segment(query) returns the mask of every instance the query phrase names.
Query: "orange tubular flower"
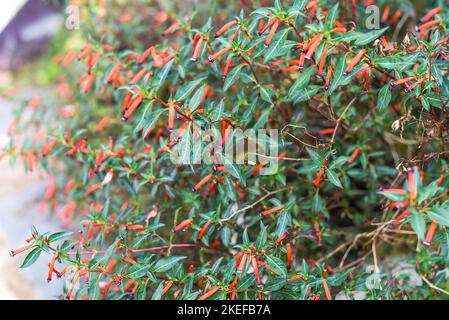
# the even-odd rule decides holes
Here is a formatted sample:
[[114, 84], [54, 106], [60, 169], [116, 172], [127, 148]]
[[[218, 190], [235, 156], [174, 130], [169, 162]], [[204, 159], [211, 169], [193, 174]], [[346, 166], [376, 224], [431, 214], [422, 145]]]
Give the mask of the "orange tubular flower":
[[95, 80], [95, 75], [94, 73], [90, 73], [87, 78], [84, 80], [84, 84], [80, 92], [84, 94], [88, 92]]
[[142, 102], [144, 98], [144, 96], [139, 94], [130, 102], [130, 106], [129, 107], [126, 111], [122, 118], [123, 121], [126, 121], [132, 114], [135, 110]]
[[317, 36], [311, 41], [313, 41], [309, 47], [307, 52], [305, 56], [306, 61], [307, 60], [310, 60], [321, 42], [321, 35]]
[[276, 18], [273, 19], [276, 21], [274, 21], [269, 33], [266, 39], [264, 47], [265, 45], [266, 49], [270, 44], [279, 26], [280, 20]]
[[135, 84], [139, 82], [142, 78], [144, 75], [148, 73], [148, 70], [146, 68], [142, 68], [139, 72], [136, 73], [132, 79], [131, 78], [130, 84]]
[[414, 201], [416, 198], [416, 194], [417, 192], [416, 187], [417, 181], [415, 181], [414, 170], [413, 168], [408, 168], [408, 184], [410, 196], [412, 201]]
[[325, 81], [325, 89], [327, 92], [328, 88], [329, 90], [330, 78], [333, 73], [332, 67], [330, 65], [327, 70], [327, 73]]
[[410, 215], [411, 212], [409, 210], [405, 210], [393, 220], [392, 224], [395, 225], [399, 224], [399, 223], [409, 215]]
[[193, 54], [190, 60], [193, 62], [199, 61], [198, 60], [198, 58], [201, 51], [202, 46], [204, 41], [204, 37], [202, 36], [200, 36], [195, 46]]
[[320, 75], [322, 75], [324, 70], [325, 65], [328, 52], [328, 44], [326, 43], [323, 51], [321, 55], [320, 61], [317, 74]]
[[162, 34], [162, 36], [166, 36], [172, 33], [175, 29], [181, 25], [179, 22], [176, 22], [174, 23], [165, 30]]
[[256, 279], [257, 285], [260, 286], [262, 285], [261, 279], [259, 271], [256, 257], [253, 255], [251, 255], [251, 265], [253, 269]]
[[176, 232], [182, 229], [186, 230], [193, 222], [193, 218], [190, 218], [182, 222], [176, 226], [171, 230], [174, 232]]
[[386, 5], [383, 12], [381, 19], [382, 22], [386, 22], [388, 18], [390, 11], [390, 7], [387, 3]]
[[291, 266], [292, 258], [292, 250], [291, 245], [292, 244], [288, 243], [286, 245], [287, 252], [286, 250], [287, 264], [287, 270], [290, 270]]
[[362, 58], [366, 52], [366, 51], [367, 50], [363, 49], [358, 53], [354, 56], [354, 57], [349, 63], [345, 72], [344, 71], [344, 75], [348, 75]]
[[397, 80], [391, 82], [391, 86], [401, 85], [402, 84], [406, 84], [411, 81], [416, 79], [416, 77], [414, 76], [410, 76], [412, 77], [409, 77]]
[[402, 15], [402, 11], [399, 9], [397, 9], [395, 13], [393, 15], [389, 22], [390, 25], [394, 25], [398, 20], [401, 16]]
[[436, 232], [438, 225], [435, 221], [432, 221], [426, 234], [426, 235], [425, 239], [424, 244], [428, 246], [430, 245]]
[[282, 205], [275, 207], [268, 210], [262, 212], [261, 215], [262, 216], [266, 216], [272, 213], [275, 213], [280, 211], [284, 209], [284, 206]]
[[214, 36], [216, 38], [220, 36], [226, 31], [232, 27], [238, 24], [239, 23], [235, 20], [232, 21], [227, 23], [216, 32]]
[[416, 31], [419, 32], [430, 28], [436, 25], [440, 25], [442, 21], [440, 19], [436, 19], [436, 20], [429, 21], [421, 25], [416, 27]]
[[57, 255], [54, 255], [50, 262], [49, 266], [48, 277], [47, 275], [47, 280], [49, 283], [52, 279], [52, 276], [54, 272], [54, 266], [57, 259]]
[[229, 46], [225, 48], [208, 57], [208, 59], [211, 63], [219, 57], [225, 54], [229, 51], [232, 50], [232, 46]]
[[238, 273], [242, 273], [244, 270], [246, 265], [248, 254], [247, 252], [244, 252], [241, 259], [239, 264], [237, 270]]
[[230, 65], [232, 61], [232, 55], [230, 55], [227, 60], [224, 68], [223, 74], [223, 78], [224, 80], [227, 76], [230, 66]]
[[174, 102], [170, 102], [168, 106], [168, 111], [169, 109], [168, 116], [168, 124], [167, 128], [170, 132], [173, 130], [174, 126], [175, 110], [175, 106]]
[[[259, 37], [260, 36], [266, 32], [266, 30], [268, 30], [272, 25], [275, 21], [276, 20], [275, 18], [270, 20], [269, 20], [267, 24], [261, 29], [260, 28], [258, 35], [259, 33]], [[260, 20], [263, 21], [263, 20], [264, 19]]]
[[423, 22], [426, 22], [430, 20], [432, 18], [437, 14], [441, 13], [442, 11], [443, 10], [439, 7], [437, 7], [431, 10], [421, 18], [422, 23]]
[[10, 251], [9, 253], [11, 257], [15, 257], [14, 256], [28, 250], [32, 247], [32, 245], [28, 245], [23, 247], [22, 247], [18, 249]]
[[208, 290], [210, 291], [208, 291], [204, 294], [197, 299], [199, 300], [205, 300], [207, 299], [216, 293], [219, 289], [219, 287], [215, 286], [213, 286], [213, 287]]
[[326, 281], [327, 280], [323, 280], [323, 288], [325, 292], [327, 300], [332, 300], [332, 296], [330, 290]]
[[96, 128], [96, 132], [101, 132], [107, 124], [109, 121], [111, 117], [110, 116], [106, 116], [102, 118], [99, 122]]
[[350, 164], [354, 162], [354, 161], [358, 155], [360, 151], [361, 150], [357, 147], [353, 152], [350, 157], [350, 159], [346, 162]]
[[193, 187], [192, 191], [196, 192], [197, 190], [212, 178], [215, 176], [212, 173], [207, 175], [202, 179]]
[[200, 241], [209, 227], [211, 223], [211, 221], [207, 221], [203, 226], [200, 231], [198, 235], [197, 240]]

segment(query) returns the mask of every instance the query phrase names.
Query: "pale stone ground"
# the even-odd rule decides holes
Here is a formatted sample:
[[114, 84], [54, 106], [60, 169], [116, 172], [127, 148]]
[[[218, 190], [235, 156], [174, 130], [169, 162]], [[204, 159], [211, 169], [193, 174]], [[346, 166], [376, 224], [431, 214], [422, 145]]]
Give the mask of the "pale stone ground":
[[[11, 170], [7, 159], [2, 159], [0, 163], [0, 299], [50, 299], [60, 292], [62, 284], [62, 279], [55, 279], [50, 283], [46, 282], [49, 258], [44, 255], [32, 266], [26, 269], [19, 268], [24, 258], [23, 254], [11, 259], [9, 255], [9, 250], [20, 247], [26, 244], [25, 240], [30, 234], [30, 225], [34, 224], [39, 231], [60, 231], [61, 228], [56, 221], [43, 214], [38, 212], [38, 205], [45, 189], [45, 181], [40, 173], [26, 174], [20, 164]], [[5, 130], [12, 119], [11, 113], [13, 106], [10, 102], [0, 98], [0, 146], [8, 140], [4, 134]], [[0, 81], [3, 79], [0, 74]]]

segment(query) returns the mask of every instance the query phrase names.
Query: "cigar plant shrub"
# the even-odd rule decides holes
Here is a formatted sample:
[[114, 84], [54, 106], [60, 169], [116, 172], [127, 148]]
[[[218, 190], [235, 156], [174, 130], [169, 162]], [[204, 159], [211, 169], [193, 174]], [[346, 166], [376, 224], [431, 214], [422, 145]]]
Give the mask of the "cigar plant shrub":
[[[23, 258], [23, 267], [29, 267], [38, 259], [48, 260], [48, 280], [65, 279], [60, 299], [354, 299], [444, 299], [448, 297], [449, 219], [447, 149], [449, 87], [448, 36], [449, 10], [444, 1], [428, 1], [424, 12], [417, 12], [409, 1], [337, 1], [325, 0], [243, 1], [199, 1], [188, 5], [170, 0], [162, 7], [152, 1], [72, 1], [80, 10], [80, 30], [64, 30], [67, 41], [45, 65], [58, 73], [52, 83], [52, 93], [23, 100], [8, 131], [11, 139], [1, 156], [44, 175], [49, 184], [39, 206], [43, 212], [62, 221], [62, 230], [36, 230], [23, 236], [25, 246], [10, 252]], [[227, 129], [275, 129], [279, 138], [267, 141], [279, 151], [242, 164], [226, 157], [220, 164], [204, 163], [179, 164], [172, 160], [173, 153], [184, 157], [199, 129], [214, 129], [224, 133], [217, 145], [228, 143]], [[270, 159], [279, 163], [273, 172], [262, 174]], [[379, 27], [369, 29], [369, 21], [376, 18], [377, 7]], [[3, 94], [19, 101], [10, 88], [4, 88]], [[215, 147], [206, 152], [223, 157]], [[193, 145], [204, 147], [208, 141], [198, 141]]]

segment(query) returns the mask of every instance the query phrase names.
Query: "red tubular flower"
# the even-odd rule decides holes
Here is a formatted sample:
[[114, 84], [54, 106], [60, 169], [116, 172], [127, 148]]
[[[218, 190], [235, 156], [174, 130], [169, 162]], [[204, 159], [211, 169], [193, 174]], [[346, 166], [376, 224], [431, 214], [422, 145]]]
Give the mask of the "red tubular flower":
[[123, 121], [125, 121], [130, 117], [137, 107], [141, 104], [144, 99], [144, 96], [140, 94], [139, 93], [130, 103], [130, 104], [122, 118]]
[[11, 257], [15, 257], [14, 256], [28, 250], [32, 247], [32, 245], [28, 245], [26, 246], [25, 246], [15, 250], [11, 250], [9, 253]]
[[381, 19], [382, 22], [386, 22], [388, 18], [390, 11], [390, 6], [387, 4], [386, 3]]
[[431, 10], [422, 17], [421, 20], [422, 22], [426, 22], [430, 20], [432, 18], [437, 14], [441, 13], [442, 11], [443, 10], [439, 7], [437, 7]]
[[305, 58], [306, 53], [304, 52], [302, 52], [300, 56], [299, 62], [298, 65], [298, 69], [301, 70], [304, 68]]
[[346, 70], [344, 73], [344, 75], [348, 75], [362, 58], [366, 52], [365, 48], [364, 50], [363, 48], [360, 52], [355, 55], [353, 59], [349, 62]]
[[[276, 19], [277, 18], [272, 18], [274, 19], [269, 20], [267, 24], [260, 30], [259, 31], [259, 36], [260, 36], [266, 32], [266, 30], [267, 30], [272, 26]], [[263, 20], [262, 18], [261, 22]]]
[[215, 176], [212, 173], [207, 175], [202, 179], [193, 187], [192, 191], [196, 192], [197, 190], [212, 178]]
[[84, 81], [83, 80], [84, 85], [82, 86], [81, 93], [85, 94], [86, 93], [87, 93], [93, 84], [95, 80], [95, 75], [94, 73], [90, 73]]
[[204, 294], [197, 299], [199, 300], [206, 300], [213, 295], [219, 290], [219, 287], [215, 286], [212, 287]]
[[402, 11], [399, 9], [397, 9], [393, 15], [389, 22], [390, 25], [394, 25], [398, 20], [401, 16], [402, 15]]
[[172, 131], [174, 127], [175, 111], [175, 106], [174, 102], [170, 102], [168, 106], [168, 123], [167, 128], [170, 132]]
[[251, 255], [251, 265], [253, 269], [256, 279], [257, 285], [260, 286], [262, 285], [261, 279], [259, 271], [256, 257], [253, 255]]
[[421, 25], [416, 27], [416, 31], [419, 32], [430, 28], [436, 25], [442, 24], [440, 23], [443, 22], [439, 19], [434, 20], [430, 21], [429, 21]]
[[232, 61], [232, 55], [230, 55], [227, 60], [224, 68], [223, 75], [224, 80], [227, 76], [230, 66], [230, 65]]
[[200, 36], [195, 46], [193, 54], [190, 60], [193, 62], [199, 61], [198, 60], [198, 58], [201, 51], [204, 40], [204, 37], [202, 36]]
[[328, 44], [326, 43], [323, 51], [321, 55], [320, 61], [317, 74], [320, 75], [322, 75], [324, 70], [325, 65], [328, 52]]
[[225, 48], [208, 57], [208, 59], [211, 63], [212, 62], [215, 60], [219, 57], [225, 54], [229, 51], [232, 50], [232, 46], [229, 46]]
[[182, 229], [185, 230], [192, 224], [193, 224], [193, 218], [188, 218], [190, 219], [185, 220], [176, 226], [171, 230], [174, 232], [176, 232]]
[[282, 205], [275, 207], [262, 212], [261, 215], [262, 216], [266, 216], [272, 213], [275, 213], [280, 211], [284, 209], [284, 206]]
[[350, 159], [346, 162], [350, 164], [354, 162], [354, 161], [357, 157], [360, 151], [360, 150], [357, 146], [351, 155], [350, 158]]
[[428, 246], [429, 245], [430, 245], [436, 232], [438, 225], [435, 221], [432, 221], [429, 227], [425, 237], [424, 244]]
[[162, 34], [162, 36], [166, 36], [172, 33], [175, 29], [181, 25], [180, 22], [176, 22], [174, 23], [167, 28]]
[[244, 252], [242, 256], [239, 264], [237, 270], [238, 273], [242, 273], [244, 270], [246, 265], [248, 253], [246, 252]]
[[257, 175], [261, 168], [263, 168], [267, 163], [265, 162], [261, 162], [263, 163], [259, 163], [254, 169], [251, 174], [252, 177], [253, 175], [253, 177]]
[[59, 142], [56, 140], [52, 140], [52, 141], [46, 144], [44, 144], [43, 149], [42, 156], [45, 157], [50, 153], [57, 144]]
[[313, 42], [310, 45], [306, 54], [305, 57], [306, 60], [310, 60], [313, 56], [314, 53], [320, 44], [321, 42], [321, 35], [317, 35], [319, 36], [315, 36], [311, 41]]
[[327, 70], [327, 72], [325, 82], [325, 90], [327, 91], [329, 88], [330, 82], [330, 78], [333, 73], [333, 70], [331, 66], [329, 66]]
[[292, 258], [292, 250], [291, 245], [292, 244], [288, 243], [286, 245], [287, 252], [286, 250], [287, 264], [287, 270], [290, 270], [291, 266]]
[[323, 289], [324, 289], [327, 300], [332, 300], [332, 296], [330, 290], [326, 281], [326, 280], [323, 279]]
[[405, 210], [393, 220], [392, 224], [395, 225], [399, 224], [399, 223], [409, 215], [410, 215], [411, 212], [409, 210]]
[[200, 241], [209, 227], [211, 223], [211, 221], [207, 221], [203, 226], [200, 231], [198, 235], [197, 240]]
[[413, 80], [417, 79], [416, 78], [415, 76], [410, 76], [412, 77], [407, 77], [402, 79], [396, 80], [391, 82], [391, 86], [401, 85], [402, 84], [406, 84]]
[[142, 68], [139, 72], [136, 73], [132, 79], [131, 78], [130, 84], [135, 84], [139, 82], [142, 78], [142, 77], [148, 73], [148, 70], [146, 68]]
[[52, 280], [52, 276], [54, 272], [54, 266], [57, 259], [57, 255], [54, 255], [51, 260], [49, 265], [49, 269], [47, 279], [48, 283], [49, 282]]
[[416, 197], [417, 189], [416, 191], [417, 182], [415, 179], [414, 173], [414, 169], [412, 168], [408, 168], [408, 184], [410, 196], [410, 197], [413, 202], [416, 198]]
[[273, 19], [276, 21], [274, 21], [269, 33], [266, 39], [264, 47], [265, 45], [266, 49], [270, 44], [279, 26], [280, 20], [276, 18]]
[[239, 23], [235, 20], [232, 21], [227, 23], [216, 32], [214, 36], [216, 38], [220, 36], [226, 31], [232, 27], [238, 24]]

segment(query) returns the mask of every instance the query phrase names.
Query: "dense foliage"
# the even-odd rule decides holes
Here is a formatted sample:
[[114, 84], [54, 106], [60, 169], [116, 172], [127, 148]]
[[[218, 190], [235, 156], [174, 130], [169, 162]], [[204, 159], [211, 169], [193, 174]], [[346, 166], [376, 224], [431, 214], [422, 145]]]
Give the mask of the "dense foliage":
[[[75, 1], [80, 7], [80, 30], [65, 31], [67, 42], [54, 59], [59, 74], [54, 84], [54, 95], [35, 97], [22, 104], [10, 129], [11, 143], [3, 152], [12, 160], [22, 160], [28, 170], [43, 169], [48, 175], [48, 188], [40, 209], [53, 213], [67, 225], [67, 231], [47, 234], [33, 228], [26, 247], [11, 252], [13, 256], [26, 250], [23, 268], [31, 265], [37, 258], [49, 259], [48, 281], [54, 276], [67, 278], [62, 299], [332, 299], [337, 297], [377, 299], [447, 299], [449, 284], [446, 270], [449, 259], [449, 219], [447, 151], [449, 86], [448, 73], [448, 12], [445, 1], [430, 2], [421, 19], [408, 1], [250, 1], [214, 1], [186, 5], [171, 1], [164, 10], [151, 1]], [[220, 166], [207, 164], [175, 165], [169, 155], [176, 146], [184, 149], [191, 141], [195, 123], [224, 132], [226, 128], [273, 128], [279, 130], [279, 166], [274, 175], [260, 175], [265, 162], [237, 165], [231, 160]], [[367, 30], [368, 6], [374, 4], [380, 9], [379, 29]], [[394, 272], [386, 263], [396, 260], [408, 263], [412, 273]], [[169, 136], [172, 128], [182, 128], [178, 137]]]

